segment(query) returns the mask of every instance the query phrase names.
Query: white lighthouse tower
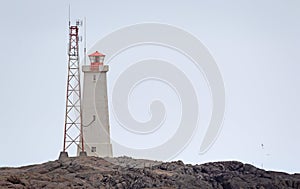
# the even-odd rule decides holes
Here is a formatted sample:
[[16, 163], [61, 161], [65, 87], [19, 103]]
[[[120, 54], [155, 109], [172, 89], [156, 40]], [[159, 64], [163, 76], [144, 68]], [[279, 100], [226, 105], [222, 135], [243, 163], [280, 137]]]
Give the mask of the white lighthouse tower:
[[109, 119], [108, 108], [107, 87], [107, 83], [106, 74], [109, 69], [108, 65], [103, 64], [105, 55], [100, 53], [97, 51], [89, 55], [90, 65], [86, 65], [82, 66], [82, 70], [84, 73], [83, 88], [82, 111], [83, 138], [84, 142], [84, 148], [88, 156], [108, 157], [112, 157], [112, 146], [110, 140], [110, 132]]

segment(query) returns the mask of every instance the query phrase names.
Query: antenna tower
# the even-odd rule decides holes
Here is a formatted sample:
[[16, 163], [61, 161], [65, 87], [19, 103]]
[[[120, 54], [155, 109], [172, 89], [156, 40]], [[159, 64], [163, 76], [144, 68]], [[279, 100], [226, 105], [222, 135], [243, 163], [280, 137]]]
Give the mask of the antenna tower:
[[79, 31], [80, 21], [76, 21], [76, 26], [71, 26], [69, 21], [69, 36], [68, 59], [68, 72], [67, 81], [66, 104], [65, 120], [64, 129], [64, 136], [63, 151], [61, 152], [60, 157], [68, 157], [67, 150], [73, 146], [77, 147], [77, 151], [80, 152], [80, 156], [85, 154], [84, 149], [84, 145], [82, 128], [81, 99], [80, 75], [79, 54], [79, 37], [78, 33]]

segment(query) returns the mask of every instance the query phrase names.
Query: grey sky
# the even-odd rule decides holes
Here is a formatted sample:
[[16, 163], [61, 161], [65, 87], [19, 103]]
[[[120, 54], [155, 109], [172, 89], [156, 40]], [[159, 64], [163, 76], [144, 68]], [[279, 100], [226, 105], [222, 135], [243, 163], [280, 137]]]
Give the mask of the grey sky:
[[[67, 74], [68, 6], [71, 2], [73, 22], [76, 18], [87, 18], [88, 48], [105, 36], [119, 28], [138, 23], [153, 22], [169, 24], [184, 29], [198, 38], [210, 51], [220, 69], [225, 84], [226, 96], [226, 114], [222, 130], [216, 142], [208, 152], [202, 155], [198, 154], [200, 142], [198, 138], [202, 136], [200, 130], [195, 133], [190, 144], [176, 159], [183, 159], [187, 162], [199, 163], [208, 161], [227, 160], [237, 160], [250, 163], [269, 169], [293, 172], [300, 172], [299, 131], [300, 97], [300, 55], [299, 51], [300, 47], [300, 2], [296, 0], [267, 0], [189, 1], [125, 1], [63, 1], [14, 0], [2, 2], [0, 8], [0, 54], [1, 58], [0, 81], [1, 90], [0, 99], [0, 121], [1, 125], [0, 140], [0, 166], [15, 166], [57, 159], [62, 147], [65, 100], [66, 74]], [[112, 76], [117, 73], [111, 69]], [[133, 108], [133, 112], [139, 111]]]

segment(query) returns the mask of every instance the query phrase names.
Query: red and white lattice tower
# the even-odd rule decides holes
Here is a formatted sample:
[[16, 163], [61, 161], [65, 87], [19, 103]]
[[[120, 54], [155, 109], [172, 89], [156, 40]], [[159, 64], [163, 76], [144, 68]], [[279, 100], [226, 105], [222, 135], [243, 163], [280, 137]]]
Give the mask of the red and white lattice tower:
[[84, 146], [82, 127], [81, 101], [81, 93], [80, 76], [79, 53], [79, 29], [80, 21], [76, 21], [76, 26], [71, 26], [69, 23], [69, 33], [68, 64], [67, 88], [66, 97], [66, 109], [65, 116], [64, 133], [63, 150], [60, 154], [60, 158], [68, 157], [68, 150], [72, 149], [77, 151], [81, 155], [85, 155]]

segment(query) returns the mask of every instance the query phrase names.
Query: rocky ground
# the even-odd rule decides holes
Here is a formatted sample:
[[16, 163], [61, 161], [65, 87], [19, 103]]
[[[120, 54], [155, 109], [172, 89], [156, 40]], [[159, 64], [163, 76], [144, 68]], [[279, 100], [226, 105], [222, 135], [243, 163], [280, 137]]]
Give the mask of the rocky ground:
[[213, 188], [226, 189], [249, 188], [265, 189], [272, 188], [300, 188], [300, 174], [289, 174], [280, 172], [266, 171], [255, 167], [251, 165], [233, 161], [208, 163], [200, 165], [193, 165], [185, 164], [180, 161], [171, 162], [167, 163], [147, 160], [136, 160], [128, 157], [112, 158], [82, 157], [76, 158], [69, 158], [62, 160], [58, 160], [36, 165], [27, 166], [18, 168], [0, 168], [0, 188], [74, 188], [138, 188], [159, 188], [163, 189], [172, 188], [201, 188], [208, 189]]

